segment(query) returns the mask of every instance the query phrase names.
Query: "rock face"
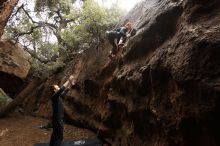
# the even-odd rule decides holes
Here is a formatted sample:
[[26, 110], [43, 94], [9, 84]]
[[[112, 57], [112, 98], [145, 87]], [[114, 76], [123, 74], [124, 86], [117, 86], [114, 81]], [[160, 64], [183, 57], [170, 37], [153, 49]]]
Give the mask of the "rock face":
[[0, 80], [1, 80], [0, 84], [0, 88], [1, 88], [7, 93], [8, 93], [12, 94], [17, 92], [20, 88], [22, 84], [24, 79], [26, 78], [30, 68], [30, 61], [29, 63], [30, 57], [24, 50], [17, 46], [14, 46], [12, 42], [8, 41], [1, 41], [0, 44]]
[[4, 29], [11, 14], [18, 1], [19, 0], [1, 0], [0, 3], [0, 39], [3, 34], [4, 30]]
[[[119, 51], [116, 57], [112, 61], [108, 61], [107, 57], [110, 46], [106, 46], [103, 50], [96, 50], [92, 49], [87, 52], [84, 57], [80, 57], [69, 63], [64, 71], [54, 76], [45, 83], [45, 87], [53, 83], [63, 83], [68, 77], [63, 75], [75, 74], [74, 70], [80, 72], [78, 77], [79, 82], [76, 88], [71, 90], [65, 100], [66, 116], [65, 121], [98, 131], [102, 135], [109, 138], [112, 144], [118, 146], [153, 146], [157, 145], [162, 146], [215, 146], [220, 145], [219, 137], [220, 133], [220, 121], [218, 117], [220, 113], [220, 29], [219, 21], [220, 19], [220, 0], [145, 0], [134, 8], [126, 18], [132, 20], [138, 31], [136, 35], [128, 40], [124, 48]], [[37, 105], [38, 116], [43, 116], [47, 117], [51, 115], [50, 111], [45, 113], [45, 109], [51, 108], [49, 102], [49, 89], [45, 89], [43, 93], [37, 96], [36, 102], [30, 100], [32, 105], [28, 104], [23, 106], [30, 111], [30, 107]]]

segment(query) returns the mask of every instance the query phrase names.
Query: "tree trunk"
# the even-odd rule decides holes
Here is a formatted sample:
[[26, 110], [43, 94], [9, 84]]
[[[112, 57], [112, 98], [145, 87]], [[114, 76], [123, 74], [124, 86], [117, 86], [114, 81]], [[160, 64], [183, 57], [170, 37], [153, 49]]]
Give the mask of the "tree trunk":
[[0, 3], [0, 39], [3, 34], [4, 30], [4, 29], [12, 12], [18, 1], [19, 0], [4, 0], [4, 1]]
[[42, 83], [42, 81], [38, 79], [35, 79], [31, 82], [30, 82], [28, 86], [19, 93], [15, 99], [6, 106], [2, 107], [0, 110], [0, 117], [6, 116], [8, 114], [18, 105], [34, 90]]

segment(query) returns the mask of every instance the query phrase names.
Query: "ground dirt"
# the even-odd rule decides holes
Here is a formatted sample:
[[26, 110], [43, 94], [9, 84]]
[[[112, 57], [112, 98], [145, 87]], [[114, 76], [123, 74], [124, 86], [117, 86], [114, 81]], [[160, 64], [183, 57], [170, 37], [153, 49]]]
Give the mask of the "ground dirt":
[[[33, 144], [38, 143], [42, 143], [49, 142], [52, 130], [42, 130], [37, 127], [48, 122], [48, 120], [34, 117], [17, 115], [11, 115], [11, 116], [3, 118], [0, 119], [0, 145], [3, 146], [33, 146]], [[90, 138], [95, 136], [96, 135], [87, 130], [74, 127], [70, 125], [65, 125], [64, 128], [64, 140], [78, 140], [84, 138]]]

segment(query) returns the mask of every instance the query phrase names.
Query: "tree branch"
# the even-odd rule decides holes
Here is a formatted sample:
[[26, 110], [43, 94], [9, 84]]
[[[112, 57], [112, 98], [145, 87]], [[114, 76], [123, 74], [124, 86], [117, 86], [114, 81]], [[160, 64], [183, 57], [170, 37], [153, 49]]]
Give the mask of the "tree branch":
[[19, 37], [20, 37], [27, 34], [28, 35], [33, 33], [35, 29], [40, 28], [38, 27], [43, 27], [41, 26], [34, 26], [32, 27], [31, 27], [30, 31], [26, 32], [16, 33], [14, 37], [17, 38], [15, 40], [15, 44], [18, 43], [19, 39]]
[[30, 20], [33, 21], [31, 22], [39, 25], [37, 26], [48, 26], [53, 28], [57, 30], [57, 29], [56, 25], [55, 25], [51, 23], [39, 21], [40, 22], [35, 21], [30, 15], [27, 11], [27, 10], [24, 9], [24, 5], [22, 5], [21, 9], [22, 7], [22, 9]]
[[32, 22], [32, 23], [36, 23], [38, 22], [34, 21], [27, 11], [24, 9], [24, 5], [22, 5], [21, 8]]
[[36, 29], [40, 27], [43, 27], [41, 26], [35, 26], [31, 27], [30, 31], [26, 32], [19, 33], [16, 35], [20, 36], [28, 34], [32, 34], [34, 31]]
[[52, 28], [52, 31], [55, 32], [53, 29], [57, 30], [56, 31], [58, 30], [57, 26], [51, 23], [39, 21], [40, 22], [35, 21], [30, 15], [26, 9], [25, 10], [23, 3], [18, 9], [15, 14], [16, 15], [21, 8], [27, 16], [31, 21], [33, 24], [36, 24], [36, 26], [32, 26], [29, 31], [25, 32], [17, 33], [15, 35], [16, 40], [15, 38], [15, 43], [17, 43], [19, 39], [19, 37], [23, 36], [24, 35], [28, 35], [33, 33], [35, 29], [42, 27], [49, 26], [49, 28]]
[[46, 64], [47, 63], [51, 61], [47, 59], [43, 59], [38, 56], [37, 55], [37, 54], [31, 51], [28, 47], [24, 46], [25, 51], [26, 51], [33, 57], [42, 63]]
[[17, 15], [17, 14], [20, 10], [21, 8], [22, 10], [23, 5], [23, 4], [19, 7], [18, 8], [16, 11], [17, 12], [13, 12], [15, 13], [11, 15], [11, 18]]

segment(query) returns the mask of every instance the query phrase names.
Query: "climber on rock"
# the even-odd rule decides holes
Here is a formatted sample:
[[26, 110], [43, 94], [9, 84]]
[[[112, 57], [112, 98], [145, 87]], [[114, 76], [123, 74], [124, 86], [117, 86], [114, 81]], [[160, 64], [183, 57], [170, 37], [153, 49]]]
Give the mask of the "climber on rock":
[[52, 85], [51, 87], [51, 91], [53, 94], [52, 99], [51, 97], [52, 103], [53, 114], [52, 119], [52, 126], [53, 130], [50, 141], [50, 146], [61, 146], [61, 145], [63, 138], [63, 126], [64, 108], [63, 103], [61, 97], [62, 97], [66, 94], [70, 87], [75, 85], [76, 81], [76, 79], [75, 77], [71, 75], [65, 83], [60, 87], [57, 85]]
[[110, 31], [106, 31], [106, 33], [108, 40], [112, 46], [112, 50], [110, 52], [109, 57], [112, 58], [113, 58], [118, 50], [118, 48], [122, 47], [124, 44], [127, 38], [131, 36], [131, 34], [135, 35], [131, 32], [135, 29], [132, 28], [132, 26], [131, 22], [127, 22], [124, 26], [114, 29]]

